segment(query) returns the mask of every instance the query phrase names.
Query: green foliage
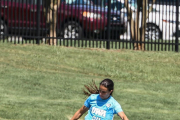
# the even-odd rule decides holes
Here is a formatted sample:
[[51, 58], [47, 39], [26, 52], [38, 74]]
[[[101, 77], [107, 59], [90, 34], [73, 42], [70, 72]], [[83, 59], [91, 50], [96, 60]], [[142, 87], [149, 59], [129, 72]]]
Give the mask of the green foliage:
[[[7, 120], [7, 119], [16, 120], [67, 120], [71, 118], [78, 108], [79, 109], [82, 105], [87, 97], [82, 94], [83, 85], [89, 83], [92, 79], [96, 81], [97, 86], [102, 79], [107, 78], [114, 80], [115, 84], [115, 91], [113, 95], [116, 100], [120, 103], [124, 111], [130, 120], [178, 120], [180, 112], [180, 86], [179, 88], [180, 80], [180, 57], [179, 53], [171, 52], [147, 52], [127, 50], [89, 49], [65, 47], [56, 47], [45, 45], [16, 45], [5, 43], [0, 43], [0, 102], [0, 119]], [[115, 116], [114, 120], [119, 120], [118, 116]], [[84, 114], [80, 120], [83, 120]]]

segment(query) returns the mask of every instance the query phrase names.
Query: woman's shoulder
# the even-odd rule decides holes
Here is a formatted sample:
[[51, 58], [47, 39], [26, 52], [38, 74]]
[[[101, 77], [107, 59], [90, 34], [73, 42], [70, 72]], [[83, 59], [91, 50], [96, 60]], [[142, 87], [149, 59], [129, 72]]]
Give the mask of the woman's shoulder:
[[90, 97], [96, 97], [100, 94], [91, 94]]
[[96, 98], [100, 95], [98, 94], [92, 94], [88, 97], [93, 100], [94, 99], [98, 99]]
[[119, 104], [117, 100], [113, 97], [111, 95], [110, 102], [116, 105]]

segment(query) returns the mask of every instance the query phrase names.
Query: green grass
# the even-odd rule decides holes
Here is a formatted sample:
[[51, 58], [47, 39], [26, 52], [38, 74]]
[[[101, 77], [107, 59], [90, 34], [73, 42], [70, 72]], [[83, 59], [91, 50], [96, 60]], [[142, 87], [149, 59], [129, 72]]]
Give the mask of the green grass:
[[[180, 110], [180, 54], [175, 52], [156, 52], [125, 50], [114, 50], [83, 48], [62, 47], [58, 46], [57, 47], [45, 45], [16, 45], [8, 43], [0, 43], [0, 113], [0, 119], [5, 120], [69, 120], [73, 115], [83, 104], [87, 97], [82, 94], [83, 85], [88, 83], [93, 79], [97, 84], [105, 78], [109, 78], [115, 81], [115, 90], [113, 96], [121, 105], [124, 111], [130, 120], [179, 120]], [[119, 120], [118, 116], [115, 115], [114, 120]], [[83, 120], [85, 114], [80, 118]]]
[[[78, 40], [68, 39], [64, 40], [62, 39], [58, 39], [57, 41], [57, 45], [60, 46], [73, 47], [90, 48], [107, 48], [107, 40], [102, 40], [98, 39], [90, 40], [89, 39], [83, 40]], [[175, 40], [158, 40], [154, 41], [152, 40], [148, 40], [144, 42], [145, 46], [145, 50], [148, 51], [175, 51]], [[133, 42], [135, 43], [139, 43], [137, 42], [126, 40], [116, 40], [110, 39], [109, 45], [110, 49], [128, 49], [133, 50]], [[0, 40], [0, 43], [5, 43], [22, 44], [36, 44], [36, 40], [35, 39], [31, 40], [25, 40], [21, 41], [17, 39], [17, 40], [13, 41], [15, 40], [11, 39], [8, 42], [7, 39], [3, 39], [5, 40]], [[40, 40], [40, 44], [44, 43], [43, 42], [43, 40]], [[179, 42], [179, 50], [180, 48], [180, 40]]]

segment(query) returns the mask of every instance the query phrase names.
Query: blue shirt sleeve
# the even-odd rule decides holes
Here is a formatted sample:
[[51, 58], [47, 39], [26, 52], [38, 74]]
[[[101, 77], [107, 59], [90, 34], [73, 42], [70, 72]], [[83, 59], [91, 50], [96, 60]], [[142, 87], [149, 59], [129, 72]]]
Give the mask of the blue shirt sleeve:
[[123, 111], [120, 104], [116, 101], [114, 105], [115, 105], [115, 109], [114, 107], [115, 111], [115, 115], [116, 114]]
[[91, 96], [89, 96], [84, 103], [84, 107], [85, 106], [88, 108], [90, 108], [90, 104]]

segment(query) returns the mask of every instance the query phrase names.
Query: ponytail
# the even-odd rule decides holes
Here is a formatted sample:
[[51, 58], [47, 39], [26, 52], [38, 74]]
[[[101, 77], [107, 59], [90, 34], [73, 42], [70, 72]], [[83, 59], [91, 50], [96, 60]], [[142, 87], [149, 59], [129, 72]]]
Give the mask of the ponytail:
[[94, 80], [92, 80], [91, 83], [90, 83], [86, 85], [84, 85], [85, 88], [83, 90], [84, 94], [88, 96], [90, 96], [92, 94], [99, 94], [99, 90], [97, 86], [96, 85]]

